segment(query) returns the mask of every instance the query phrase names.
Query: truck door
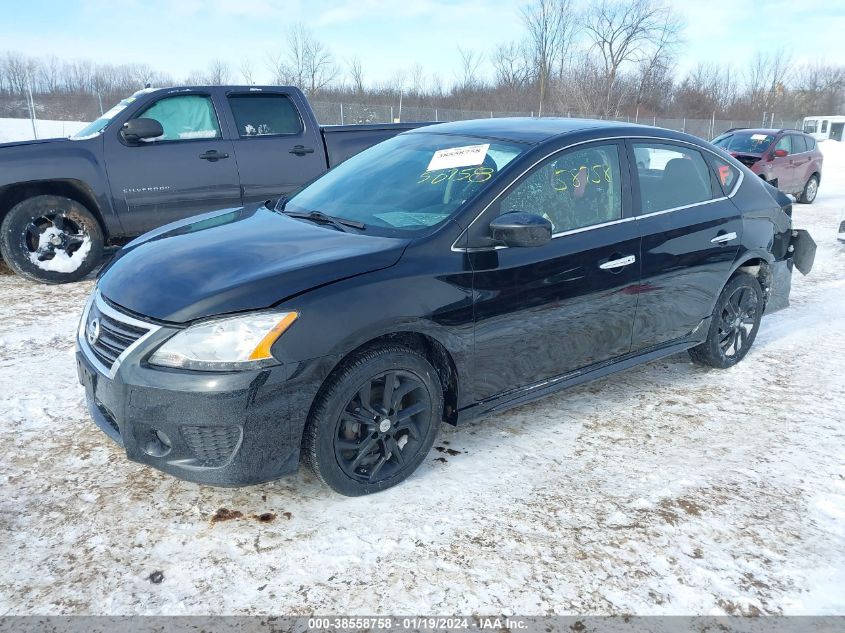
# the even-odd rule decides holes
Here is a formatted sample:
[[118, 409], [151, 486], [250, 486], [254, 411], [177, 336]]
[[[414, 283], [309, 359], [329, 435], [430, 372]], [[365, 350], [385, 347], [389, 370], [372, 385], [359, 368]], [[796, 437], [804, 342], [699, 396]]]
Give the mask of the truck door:
[[210, 95], [199, 92], [180, 92], [175, 95], [165, 95], [132, 117], [154, 119], [161, 123], [165, 135], [150, 142], [128, 144], [117, 129], [106, 136], [104, 152], [109, 180], [122, 225], [128, 235], [137, 235], [172, 221], [220, 208], [240, 206], [241, 202], [239, 177], [231, 141], [223, 139], [220, 122]]
[[231, 92], [227, 95], [234, 128], [233, 143], [242, 185], [244, 202], [259, 201], [277, 198], [324, 173], [327, 168], [326, 157], [320, 130], [309, 116], [308, 120], [302, 117], [292, 96], [283, 92], [272, 92], [262, 89], [248, 92]]

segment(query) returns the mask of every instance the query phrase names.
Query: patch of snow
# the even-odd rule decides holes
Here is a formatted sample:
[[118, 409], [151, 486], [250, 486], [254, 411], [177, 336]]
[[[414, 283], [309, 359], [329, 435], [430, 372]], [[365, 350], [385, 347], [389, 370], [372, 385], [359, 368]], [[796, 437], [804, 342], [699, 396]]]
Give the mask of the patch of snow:
[[[413, 477], [400, 486], [371, 497], [341, 498], [304, 471], [279, 481], [241, 489], [219, 489], [187, 483], [133, 462], [90, 421], [73, 361], [75, 326], [93, 282], [54, 286], [34, 285], [10, 274], [0, 276], [0, 521], [0, 614], [160, 614], [375, 613], [664, 614], [845, 614], [845, 432], [845, 248], [835, 237], [845, 194], [845, 147], [824, 142], [824, 174], [815, 204], [794, 206], [795, 226], [809, 229], [819, 247], [812, 275], [793, 274], [792, 307], [764, 318], [755, 346], [741, 363], [725, 372], [693, 366], [685, 354], [662, 359], [459, 428], [443, 427], [433, 450]], [[241, 511], [243, 518], [211, 524], [210, 517], [220, 508]], [[273, 512], [276, 520], [262, 524], [252, 516]], [[155, 571], [164, 573], [161, 585], [148, 580]]]
[[[29, 256], [31, 262], [42, 270], [52, 272], [67, 273], [71, 273], [79, 269], [85, 260], [89, 253], [92, 245], [90, 237], [86, 235], [78, 249], [69, 255], [63, 250], [58, 250], [54, 251], [54, 255], [51, 259], [39, 260], [36, 252], [31, 252]], [[56, 236], [60, 237], [62, 233], [55, 227], [51, 226], [46, 229], [40, 234], [38, 250], [47, 245], [52, 237]]]
[[[30, 119], [8, 118], [0, 118], [0, 143], [31, 140], [34, 138]], [[69, 137], [82, 129], [87, 123], [83, 122], [48, 120], [35, 120], [39, 139]]]

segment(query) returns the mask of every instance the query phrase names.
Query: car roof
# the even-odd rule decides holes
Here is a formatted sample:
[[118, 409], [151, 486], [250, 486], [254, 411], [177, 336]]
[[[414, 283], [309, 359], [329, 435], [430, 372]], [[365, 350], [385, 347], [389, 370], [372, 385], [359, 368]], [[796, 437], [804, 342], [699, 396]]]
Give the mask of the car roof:
[[723, 134], [739, 132], [765, 134], [774, 136], [782, 133], [792, 133], [806, 135], [802, 130], [791, 128], [734, 128], [727, 131]]
[[658, 130], [669, 138], [676, 133], [669, 130], [615, 121], [571, 118], [554, 118], [506, 117], [504, 118], [476, 119], [436, 124], [406, 132], [406, 134], [423, 133], [433, 133], [475, 136], [523, 143], [536, 144], [560, 135], [594, 129], [600, 129], [604, 131], [625, 131], [630, 132], [632, 128], [653, 133]]

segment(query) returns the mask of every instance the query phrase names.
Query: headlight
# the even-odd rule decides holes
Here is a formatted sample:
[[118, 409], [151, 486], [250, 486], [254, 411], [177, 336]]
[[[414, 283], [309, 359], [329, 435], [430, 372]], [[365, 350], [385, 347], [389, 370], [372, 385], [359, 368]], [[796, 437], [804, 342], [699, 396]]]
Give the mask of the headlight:
[[213, 371], [226, 371], [252, 369], [277, 363], [270, 353], [270, 348], [282, 333], [288, 329], [298, 316], [297, 312], [262, 312], [201, 322], [178, 333], [164, 343], [151, 357], [149, 362], [154, 365], [185, 369]]

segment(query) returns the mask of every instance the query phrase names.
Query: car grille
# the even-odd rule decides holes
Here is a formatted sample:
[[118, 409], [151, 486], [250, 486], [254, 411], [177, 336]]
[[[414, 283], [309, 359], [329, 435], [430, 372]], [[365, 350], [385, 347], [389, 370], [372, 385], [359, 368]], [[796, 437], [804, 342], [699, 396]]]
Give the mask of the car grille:
[[151, 324], [147, 324], [126, 314], [110, 305], [97, 293], [89, 308], [79, 334], [80, 343], [88, 353], [89, 359], [94, 360], [107, 375], [113, 375], [118, 358], [131, 346], [158, 327]]
[[237, 447], [241, 436], [241, 431], [239, 427], [231, 426], [224, 427], [204, 426], [181, 426], [180, 431], [189, 448], [201, 465], [211, 467], [223, 465], [230, 457]]

